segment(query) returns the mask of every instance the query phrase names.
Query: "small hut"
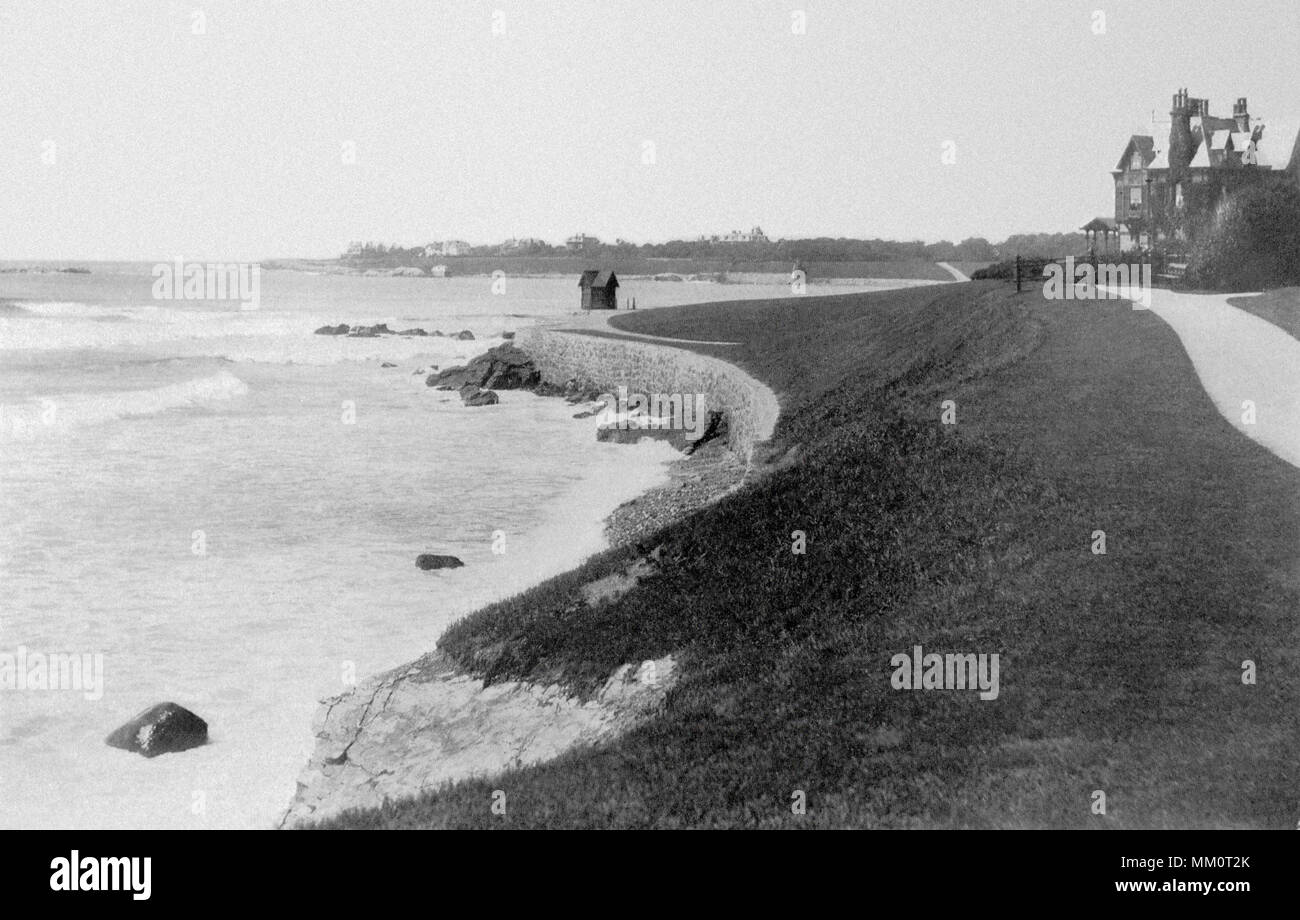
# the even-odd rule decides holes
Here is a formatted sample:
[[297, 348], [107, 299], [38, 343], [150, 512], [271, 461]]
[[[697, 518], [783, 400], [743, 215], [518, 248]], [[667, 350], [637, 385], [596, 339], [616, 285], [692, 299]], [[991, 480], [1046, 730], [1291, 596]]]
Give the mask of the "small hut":
[[600, 309], [617, 310], [617, 290], [619, 283], [613, 271], [609, 270], [585, 270], [579, 281], [581, 292], [581, 308], [585, 310]]

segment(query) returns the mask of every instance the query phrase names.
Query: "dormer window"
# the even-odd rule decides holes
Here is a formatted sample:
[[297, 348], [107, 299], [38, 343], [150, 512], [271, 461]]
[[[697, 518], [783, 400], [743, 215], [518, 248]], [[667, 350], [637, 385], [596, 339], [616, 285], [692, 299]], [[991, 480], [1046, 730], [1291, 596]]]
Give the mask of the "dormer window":
[[1131, 170], [1141, 170], [1143, 167], [1141, 151], [1135, 150], [1131, 156], [1130, 167]]

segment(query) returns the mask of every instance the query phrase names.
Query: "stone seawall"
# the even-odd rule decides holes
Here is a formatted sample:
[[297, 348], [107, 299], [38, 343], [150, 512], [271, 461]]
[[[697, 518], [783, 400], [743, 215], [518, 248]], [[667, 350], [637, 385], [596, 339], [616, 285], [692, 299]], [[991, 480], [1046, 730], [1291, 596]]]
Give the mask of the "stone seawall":
[[530, 355], [546, 381], [560, 385], [574, 378], [583, 384], [613, 394], [620, 385], [637, 394], [705, 393], [708, 410], [724, 412], [728, 420], [730, 448], [749, 462], [755, 445], [771, 438], [780, 409], [774, 392], [733, 364], [674, 346], [644, 341], [600, 337], [542, 326], [519, 330], [514, 343]]

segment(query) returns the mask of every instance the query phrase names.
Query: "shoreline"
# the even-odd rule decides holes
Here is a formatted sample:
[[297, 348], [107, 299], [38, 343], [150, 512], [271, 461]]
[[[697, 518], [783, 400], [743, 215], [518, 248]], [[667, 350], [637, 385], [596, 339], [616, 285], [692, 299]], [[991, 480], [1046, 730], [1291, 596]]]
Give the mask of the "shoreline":
[[[414, 661], [368, 678], [348, 692], [320, 702], [313, 724], [315, 746], [298, 779], [297, 789], [275, 826], [280, 829], [327, 819], [351, 808], [372, 806], [462, 779], [495, 775], [516, 767], [548, 761], [574, 748], [610, 740], [635, 727], [659, 709], [673, 682], [677, 664], [671, 655], [653, 661], [627, 662], [610, 674], [600, 692], [586, 700], [558, 685], [512, 681], [492, 683], [461, 671], [436, 647]], [[770, 439], [779, 409], [774, 393], [735, 365], [665, 345], [611, 340], [645, 355], [649, 349], [689, 380], [703, 369], [756, 391], [748, 408], [724, 401], [730, 424], [727, 444], [709, 443], [692, 455], [674, 457], [660, 472], [662, 481], [639, 489], [605, 515], [592, 549], [559, 573], [549, 572], [513, 592], [521, 595], [551, 580], [576, 578], [593, 558], [628, 545], [718, 500], [742, 485], [752, 470], [755, 438]], [[627, 590], [654, 567], [642, 559], [611, 584], [604, 578], [583, 587], [598, 604]], [[521, 345], [540, 366], [548, 362], [538, 354], [555, 344], [554, 336], [587, 339], [579, 333], [533, 326], [520, 331]], [[585, 381], [604, 389], [614, 386], [596, 361]], [[543, 379], [553, 384], [572, 379], [556, 373], [553, 366]], [[754, 418], [740, 419], [731, 414], [756, 406]], [[475, 607], [474, 613], [503, 600], [498, 597]], [[641, 445], [617, 445], [620, 452]]]

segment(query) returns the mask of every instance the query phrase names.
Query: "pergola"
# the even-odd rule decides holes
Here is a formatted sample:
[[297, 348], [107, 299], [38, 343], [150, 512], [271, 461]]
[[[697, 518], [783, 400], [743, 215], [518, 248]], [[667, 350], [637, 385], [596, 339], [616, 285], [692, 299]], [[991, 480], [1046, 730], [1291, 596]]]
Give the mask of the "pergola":
[[1120, 244], [1120, 229], [1118, 223], [1113, 218], [1097, 217], [1092, 220], [1081, 228], [1085, 233], [1085, 237], [1088, 241], [1089, 251], [1095, 253], [1097, 249], [1098, 234], [1101, 234], [1104, 252], [1110, 252], [1110, 236], [1114, 234], [1117, 250]]

